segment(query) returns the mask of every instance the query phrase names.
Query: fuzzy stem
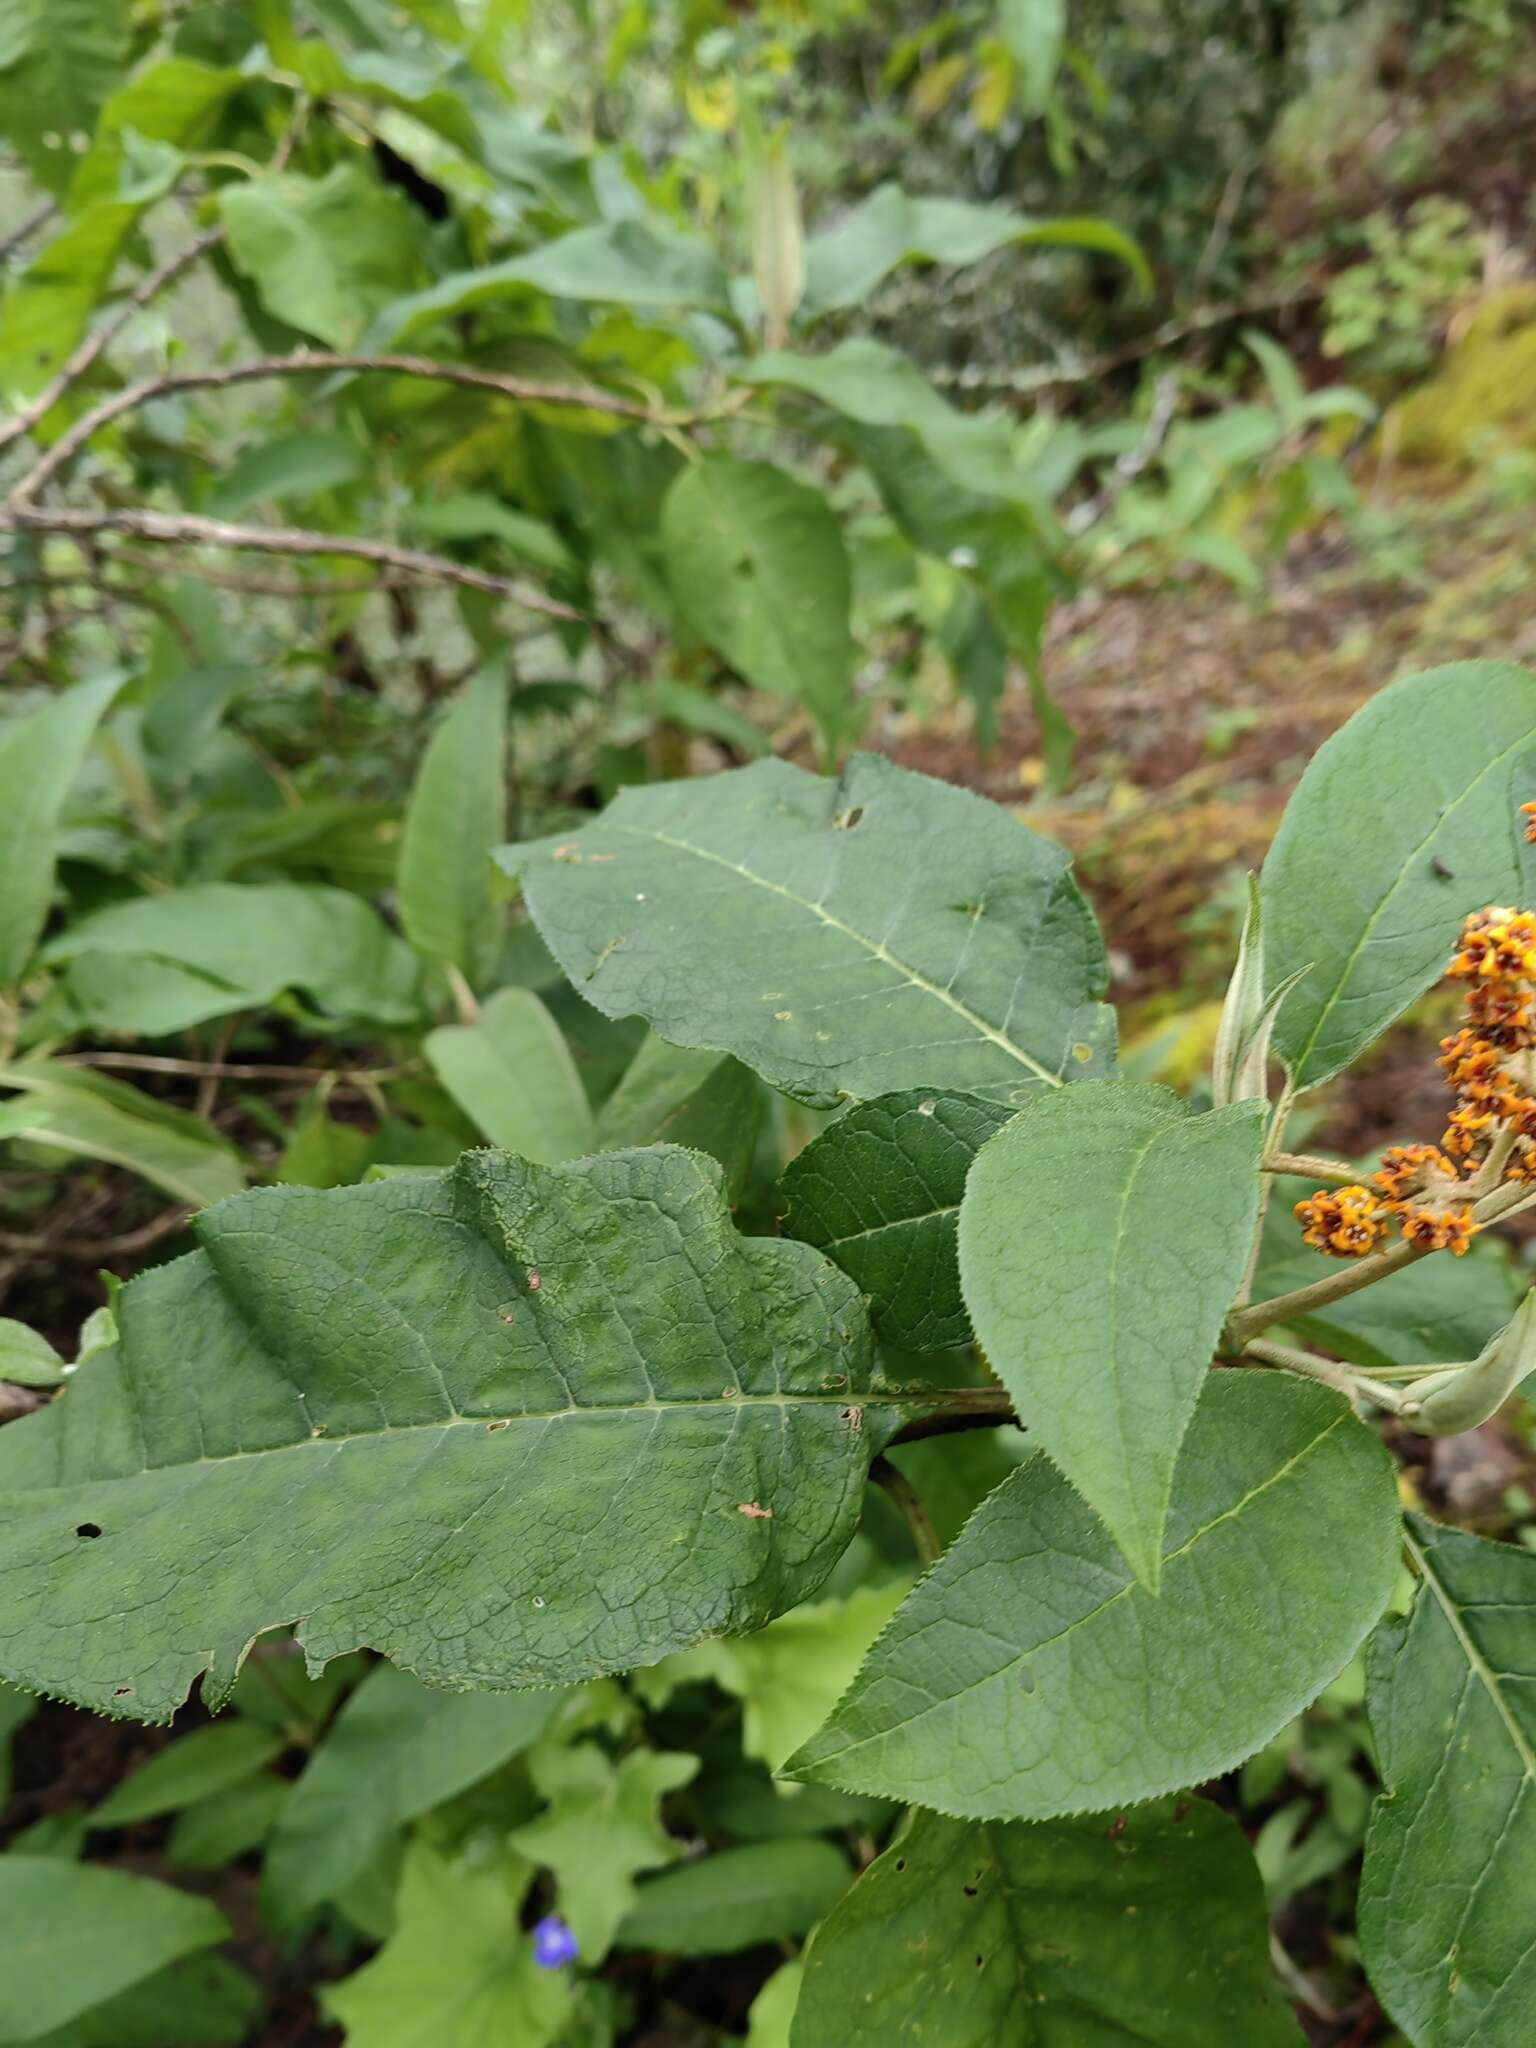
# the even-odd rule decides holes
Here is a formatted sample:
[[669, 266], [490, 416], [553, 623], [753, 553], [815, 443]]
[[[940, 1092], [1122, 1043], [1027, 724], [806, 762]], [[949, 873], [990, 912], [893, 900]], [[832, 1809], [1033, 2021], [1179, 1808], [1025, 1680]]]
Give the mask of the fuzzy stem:
[[1290, 1175], [1310, 1179], [1332, 1180], [1341, 1184], [1355, 1183], [1360, 1179], [1359, 1170], [1345, 1163], [1316, 1155], [1283, 1153], [1275, 1151], [1264, 1160], [1262, 1170], [1268, 1174]]

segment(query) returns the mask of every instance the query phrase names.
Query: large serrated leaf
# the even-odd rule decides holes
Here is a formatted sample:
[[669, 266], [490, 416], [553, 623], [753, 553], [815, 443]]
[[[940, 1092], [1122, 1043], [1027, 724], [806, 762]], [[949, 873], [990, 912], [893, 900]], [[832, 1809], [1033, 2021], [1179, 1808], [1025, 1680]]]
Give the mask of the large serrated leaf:
[[972, 1326], [961, 1293], [956, 1251], [957, 1223], [968, 1171], [980, 1148], [1009, 1120], [1009, 1109], [973, 1096], [915, 1089], [857, 1104], [795, 1157], [782, 1176], [787, 1207], [781, 1226], [784, 1234], [815, 1245], [844, 1269], [870, 1298], [876, 1330], [884, 1341], [911, 1351], [943, 1350], [968, 1342]]
[[538, 930], [586, 1000], [611, 1017], [642, 1014], [672, 1043], [729, 1050], [775, 1086], [819, 1108], [911, 1087], [951, 1087], [1016, 1105], [1067, 1077], [1103, 1072], [1113, 1058], [1113, 1016], [1099, 1001], [1107, 981], [1103, 944], [1062, 851], [979, 798], [863, 754], [834, 782], [773, 759], [713, 777], [626, 790], [599, 819], [571, 837], [504, 848], [497, 858], [521, 881]]
[[1339, 1672], [1387, 1603], [1396, 1573], [1398, 1513], [1391, 1464], [1380, 1443], [1331, 1389], [1275, 1373], [1213, 1373], [1187, 1437], [1169, 1520], [1159, 1597], [1137, 1585], [1101, 1524], [1043, 1457], [1036, 1457], [990, 1496], [892, 1621], [833, 1717], [787, 1766], [788, 1773], [851, 1790], [875, 1791], [969, 1818], [1040, 1819], [1134, 1803], [1223, 1773], [1263, 1744]]
[[200, 1673], [213, 1700], [226, 1696], [249, 1644], [261, 1631], [292, 1621], [314, 1663], [364, 1644], [444, 1688], [541, 1686], [651, 1662], [706, 1635], [749, 1631], [815, 1592], [853, 1532], [869, 1459], [921, 1397], [894, 1395], [876, 1381], [867, 1317], [852, 1283], [809, 1247], [732, 1231], [717, 1166], [699, 1154], [659, 1146], [543, 1169], [505, 1154], [470, 1152], [450, 1174], [327, 1190], [272, 1188], [224, 1202], [196, 1220], [203, 1251], [141, 1277], [120, 1296], [121, 1346], [84, 1364], [58, 1402], [0, 1433], [0, 1675], [111, 1713], [166, 1717]]
[[1409, 1618], [1384, 1624], [1371, 1644], [1367, 1698], [1385, 1788], [1372, 1814], [1360, 1895], [1359, 1920], [1364, 1962], [1381, 2003], [1417, 2048], [1526, 2048], [1536, 2033], [1536, 1804], [1536, 1557], [1523, 1551], [1410, 1518], [1407, 1542], [1422, 1581]]
[[1509, 664], [1481, 661], [1454, 664], [1400, 680], [1370, 700], [1315, 754], [1288, 805], [1262, 874], [1269, 984], [1275, 988], [1299, 969], [1309, 970], [1279, 1011], [1274, 1044], [1298, 1088], [1315, 1087], [1341, 1070], [1445, 970], [1463, 917], [1484, 904], [1520, 901], [1522, 830], [1509, 787], [1511, 766], [1536, 740], [1536, 673]]
[[1263, 1893], [1255, 1863], [1234, 1824], [1202, 1799], [1181, 1799], [1138, 1808], [1107, 1824], [1104, 1818], [1033, 1825], [964, 1822], [920, 1810], [836, 1908], [811, 1942], [791, 2048], [856, 2048], [876, 2042], [902, 2048], [1156, 2048], [1298, 2048], [1302, 2038], [1281, 1999], [1270, 1969]]
[[992, 1368], [1012, 1393], [1021, 1420], [1103, 1520], [1139, 1579], [1156, 1592], [1174, 1469], [1220, 1330], [1246, 1269], [1257, 1211], [1263, 1106], [1251, 1102], [1193, 1117], [1169, 1091], [1134, 1083], [1096, 1081], [1035, 1103], [980, 1151], [969, 1177], [959, 1220], [959, 1262], [965, 1297]]

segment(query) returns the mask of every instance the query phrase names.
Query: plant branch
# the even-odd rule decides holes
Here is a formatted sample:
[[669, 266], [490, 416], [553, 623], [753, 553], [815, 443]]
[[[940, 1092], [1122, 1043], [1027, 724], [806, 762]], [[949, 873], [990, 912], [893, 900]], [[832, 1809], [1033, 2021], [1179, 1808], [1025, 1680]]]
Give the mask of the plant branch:
[[14, 505], [26, 504], [68, 467], [80, 450], [114, 419], [159, 399], [197, 390], [220, 390], [251, 382], [327, 373], [394, 374], [481, 390], [522, 402], [571, 406], [661, 426], [669, 417], [651, 406], [596, 387], [576, 387], [538, 382], [408, 354], [344, 354], [301, 350], [290, 355], [145, 379], [106, 398], [71, 427], [19, 482], [10, 496]]
[[930, 1516], [915, 1485], [882, 1454], [874, 1460], [870, 1470], [870, 1479], [885, 1491], [906, 1522], [920, 1563], [925, 1570], [937, 1560], [941, 1548]]
[[50, 200], [40, 206], [0, 241], [0, 263], [5, 261], [36, 232], [46, 225], [58, 210], [58, 201]]
[[184, 1076], [244, 1080], [292, 1080], [316, 1083], [332, 1077], [355, 1082], [381, 1082], [397, 1077], [405, 1069], [398, 1067], [367, 1069], [310, 1067], [259, 1063], [231, 1063], [220, 1060], [205, 1061], [158, 1055], [104, 1052], [59, 1055], [56, 1064]]
[[159, 544], [221, 547], [250, 552], [305, 557], [341, 557], [371, 562], [417, 580], [447, 582], [502, 598], [545, 616], [582, 624], [590, 623], [582, 612], [513, 581], [430, 553], [360, 537], [327, 534], [304, 529], [244, 526], [189, 514], [171, 514], [142, 509], [54, 510], [12, 504], [0, 509], [0, 531], [57, 533], [75, 539], [105, 532], [124, 534]]
[[137, 1254], [184, 1227], [192, 1212], [184, 1205], [163, 1213], [138, 1229], [103, 1239], [82, 1239], [35, 1234], [0, 1232], [0, 1248], [10, 1251], [67, 1258], [88, 1263]]
[[1287, 1175], [1310, 1179], [1330, 1180], [1343, 1184], [1356, 1183], [1360, 1177], [1359, 1170], [1343, 1162], [1316, 1155], [1292, 1154], [1276, 1151], [1263, 1160], [1262, 1171], [1269, 1174]]
[[[1011, 1398], [1005, 1389], [998, 1387], [928, 1390], [937, 1405], [932, 1413], [919, 1416], [903, 1425], [889, 1441], [895, 1445], [976, 1428], [987, 1428], [1018, 1423]], [[920, 1398], [925, 1390], [912, 1389], [911, 1398]]]

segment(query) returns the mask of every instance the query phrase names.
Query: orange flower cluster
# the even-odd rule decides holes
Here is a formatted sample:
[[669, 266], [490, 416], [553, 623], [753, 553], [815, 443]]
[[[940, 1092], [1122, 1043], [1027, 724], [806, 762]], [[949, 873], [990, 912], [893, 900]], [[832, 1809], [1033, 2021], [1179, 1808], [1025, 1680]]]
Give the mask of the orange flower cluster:
[[1525, 827], [1527, 843], [1536, 843], [1536, 802], [1527, 802], [1520, 806], [1520, 812], [1528, 819]]
[[[1495, 1143], [1508, 1150], [1505, 1178], [1536, 1182], [1536, 914], [1494, 906], [1468, 917], [1448, 973], [1467, 984], [1467, 1024], [1442, 1042], [1439, 1062], [1457, 1099], [1440, 1145], [1395, 1146], [1385, 1153], [1371, 1184], [1319, 1192], [1295, 1207], [1307, 1243], [1333, 1256], [1362, 1257], [1382, 1247], [1394, 1216], [1408, 1243], [1464, 1255], [1477, 1228], [1465, 1185], [1484, 1166]], [[1536, 802], [1523, 805], [1528, 840], [1536, 844]]]

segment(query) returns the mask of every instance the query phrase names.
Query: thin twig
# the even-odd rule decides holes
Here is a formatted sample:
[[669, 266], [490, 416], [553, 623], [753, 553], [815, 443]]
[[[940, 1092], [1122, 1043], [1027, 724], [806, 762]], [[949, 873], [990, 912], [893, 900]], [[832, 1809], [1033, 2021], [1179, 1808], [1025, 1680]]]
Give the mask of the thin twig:
[[933, 1390], [934, 1402], [944, 1404], [931, 1413], [917, 1417], [903, 1425], [889, 1441], [895, 1445], [976, 1428], [989, 1428], [1018, 1423], [1011, 1398], [1005, 1389], [998, 1387], [965, 1389]]
[[937, 1560], [941, 1549], [933, 1523], [917, 1489], [907, 1477], [882, 1454], [874, 1460], [870, 1469], [870, 1479], [885, 1491], [906, 1522], [920, 1563], [925, 1570]]
[[394, 374], [481, 390], [527, 403], [563, 405], [659, 425], [668, 417], [647, 405], [598, 388], [547, 384], [413, 355], [324, 353], [302, 350], [291, 355], [145, 379], [103, 400], [66, 432], [15, 487], [10, 500], [17, 505], [28, 503], [64, 470], [95, 435], [121, 415], [163, 398], [197, 390], [222, 390], [247, 383], [322, 373]]
[[1064, 522], [1067, 533], [1075, 538], [1084, 534], [1108, 513], [1122, 494], [1148, 467], [1162, 447], [1177, 410], [1178, 380], [1174, 374], [1168, 373], [1159, 378], [1144, 433], [1137, 445], [1117, 458], [1108, 478], [1099, 490], [1068, 513]]
[[0, 1248], [11, 1251], [67, 1258], [88, 1263], [137, 1254], [182, 1228], [192, 1212], [184, 1205], [163, 1213], [138, 1229], [103, 1239], [83, 1239], [0, 1232]]
[[232, 1063], [221, 1060], [206, 1061], [159, 1055], [105, 1052], [58, 1055], [57, 1064], [196, 1077], [243, 1080], [271, 1079], [315, 1083], [331, 1077], [353, 1081], [384, 1082], [407, 1070], [399, 1066], [379, 1068], [324, 1068], [262, 1063]]
[[[182, 572], [232, 593], [296, 600], [388, 591], [420, 580], [394, 571], [352, 578], [281, 581], [200, 564], [182, 565]], [[127, 548], [118, 548], [113, 551], [112, 564], [143, 568], [159, 574], [161, 565], [153, 556]]]
[[38, 208], [0, 241], [0, 263], [4, 262], [26, 241], [52, 218], [58, 209], [58, 202], [50, 199]]
[[1360, 1178], [1359, 1170], [1343, 1162], [1328, 1159], [1319, 1155], [1273, 1152], [1263, 1161], [1262, 1172], [1311, 1179], [1331, 1180], [1343, 1184], [1356, 1183]]
[[421, 580], [447, 582], [500, 597], [546, 616], [586, 625], [585, 614], [514, 581], [460, 564], [438, 555], [354, 536], [333, 535], [304, 529], [249, 527], [188, 514], [168, 514], [146, 509], [60, 510], [11, 505], [0, 509], [0, 531], [51, 533], [77, 538], [105, 532], [125, 534], [159, 544], [222, 547], [251, 552], [308, 557], [331, 556], [369, 561]]

